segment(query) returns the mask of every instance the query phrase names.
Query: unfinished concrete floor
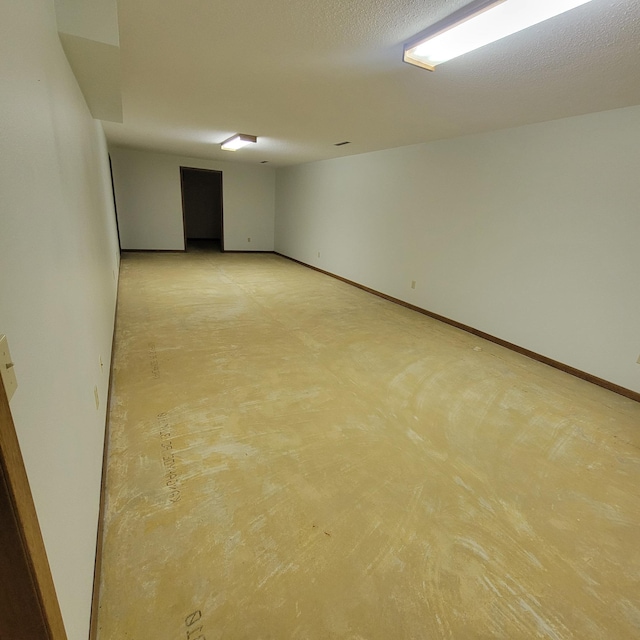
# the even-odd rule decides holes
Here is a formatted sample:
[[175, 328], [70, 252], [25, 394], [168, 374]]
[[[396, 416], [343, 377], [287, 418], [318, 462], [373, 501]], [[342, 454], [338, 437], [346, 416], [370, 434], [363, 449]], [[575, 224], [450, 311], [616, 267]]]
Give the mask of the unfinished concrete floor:
[[108, 458], [107, 497], [99, 621], [99, 640], [422, 639], [625, 639], [640, 638], [640, 405], [272, 254], [195, 254], [126, 254], [122, 260]]

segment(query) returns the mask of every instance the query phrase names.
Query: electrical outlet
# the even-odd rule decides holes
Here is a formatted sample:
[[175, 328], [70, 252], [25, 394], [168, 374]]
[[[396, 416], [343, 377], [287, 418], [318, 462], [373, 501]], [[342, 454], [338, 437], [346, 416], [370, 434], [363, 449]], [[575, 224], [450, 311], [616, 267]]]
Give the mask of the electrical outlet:
[[411, 288], [414, 289], [416, 288], [416, 281], [412, 281], [411, 284]]
[[96, 410], [100, 409], [99, 408], [99, 394], [97, 386], [98, 385], [94, 386], [94, 397], [96, 406]]
[[318, 259], [321, 255], [321, 253], [319, 250], [317, 253], [317, 254]]
[[251, 238], [249, 236], [247, 239], [248, 244], [249, 243], [251, 242]]

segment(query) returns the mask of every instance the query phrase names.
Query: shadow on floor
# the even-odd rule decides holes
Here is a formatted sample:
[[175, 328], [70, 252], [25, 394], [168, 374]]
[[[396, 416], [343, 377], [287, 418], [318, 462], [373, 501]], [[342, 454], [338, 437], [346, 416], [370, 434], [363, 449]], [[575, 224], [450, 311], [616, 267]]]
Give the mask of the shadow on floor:
[[221, 241], [217, 239], [187, 239], [187, 247], [186, 251], [189, 253], [221, 253]]

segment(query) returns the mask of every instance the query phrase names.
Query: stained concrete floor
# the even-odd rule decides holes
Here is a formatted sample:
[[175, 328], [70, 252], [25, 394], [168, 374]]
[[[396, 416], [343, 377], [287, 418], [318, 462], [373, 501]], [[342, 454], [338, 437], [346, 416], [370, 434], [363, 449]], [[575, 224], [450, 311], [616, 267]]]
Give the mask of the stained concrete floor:
[[181, 254], [126, 254], [122, 260], [108, 456], [107, 497], [99, 620], [99, 640], [420, 639], [624, 639], [640, 638], [640, 405], [274, 255], [195, 253]]

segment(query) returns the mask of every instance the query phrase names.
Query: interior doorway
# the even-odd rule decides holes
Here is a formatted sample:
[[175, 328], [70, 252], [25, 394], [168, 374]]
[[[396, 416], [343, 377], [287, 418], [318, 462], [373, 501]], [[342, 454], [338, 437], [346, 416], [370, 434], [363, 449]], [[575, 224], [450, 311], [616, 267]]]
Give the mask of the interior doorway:
[[224, 251], [223, 195], [222, 190], [222, 171], [184, 167], [180, 167], [182, 198], [185, 251], [193, 250]]

